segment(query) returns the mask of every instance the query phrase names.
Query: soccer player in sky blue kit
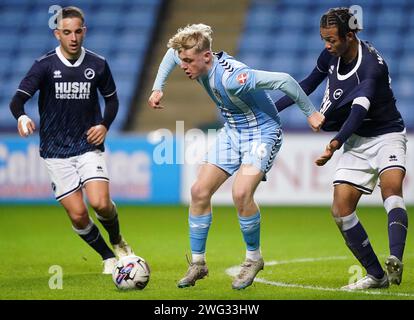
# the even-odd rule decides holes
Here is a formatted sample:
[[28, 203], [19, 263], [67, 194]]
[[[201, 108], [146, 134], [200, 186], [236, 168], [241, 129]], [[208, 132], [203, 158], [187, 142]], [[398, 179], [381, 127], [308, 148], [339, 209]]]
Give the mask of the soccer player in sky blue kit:
[[[324, 152], [316, 161], [317, 166], [322, 166], [331, 158], [335, 151], [343, 147], [343, 152], [338, 162], [335, 175], [332, 214], [345, 240], [346, 244], [367, 272], [367, 276], [342, 288], [348, 290], [360, 290], [372, 288], [386, 288], [390, 283], [401, 284], [403, 265], [402, 261], [407, 232], [408, 220], [403, 197], [402, 185], [405, 176], [406, 142], [405, 126], [402, 118], [396, 107], [396, 101], [390, 86], [390, 81], [387, 64], [375, 48], [368, 42], [359, 39], [355, 34], [359, 31], [357, 18], [346, 8], [333, 8], [323, 15], [320, 21], [320, 34], [325, 44], [325, 48], [318, 58], [317, 65], [309, 76], [300, 83], [306, 94], [311, 94], [324, 79], [329, 79], [320, 111], [325, 115], [326, 119], [322, 129], [328, 131], [339, 131], [329, 143]], [[385, 263], [385, 274], [369, 241], [368, 236], [356, 214], [356, 208], [362, 194], [371, 194], [379, 178], [384, 209], [388, 215], [388, 230], [390, 254]], [[280, 111], [294, 103], [288, 96], [276, 102], [277, 109]]]
[[294, 99], [308, 119], [309, 123], [313, 130], [318, 131], [325, 118], [318, 112], [295, 80], [287, 74], [255, 70], [236, 60], [224, 52], [215, 53], [211, 52], [212, 31], [209, 26], [202, 24], [193, 24], [179, 30], [168, 42], [169, 49], [162, 61], [148, 103], [153, 108], [162, 108], [160, 102], [163, 95], [162, 90], [168, 75], [178, 64], [189, 78], [198, 81], [216, 104], [226, 121], [224, 127], [218, 134], [215, 145], [210, 149], [191, 189], [191, 201], [189, 211], [190, 244], [192, 253], [192, 260], [186, 275], [177, 283], [180, 288], [194, 285], [196, 281], [205, 277], [208, 273], [205, 258], [205, 252], [207, 236], [212, 219], [211, 197], [222, 184], [232, 175], [236, 173], [232, 191], [233, 200], [238, 212], [240, 226], [246, 246], [246, 258], [232, 284], [233, 289], [243, 289], [251, 285], [258, 272], [263, 269], [264, 263], [260, 249], [260, 211], [253, 197], [255, 190], [272, 166], [275, 157], [282, 143], [282, 134], [278, 112], [266, 91], [280, 89]]
[[[117, 113], [119, 105], [114, 81], [107, 62], [104, 58], [83, 48], [82, 44], [86, 31], [83, 12], [77, 7], [66, 7], [59, 12], [54, 33], [60, 44], [56, 49], [37, 59], [21, 83], [10, 104], [11, 112], [18, 121], [18, 132], [23, 138], [35, 132], [35, 123], [25, 114], [24, 105], [39, 89], [40, 139], [40, 155], [44, 160], [49, 174], [56, 199], [62, 204], [71, 220], [75, 232], [97, 252], [101, 255], [103, 262], [103, 274], [111, 274], [117, 260], [114, 253], [119, 257], [134, 254], [120, 233], [117, 209], [109, 194], [109, 180], [104, 155], [104, 142], [107, 132]], [[89, 216], [87, 207], [84, 202], [82, 188], [85, 189], [88, 201], [95, 211], [97, 217], [107, 231], [114, 251], [109, 248], [93, 221]], [[105, 99], [105, 112], [102, 118], [97, 91], [98, 89]]]

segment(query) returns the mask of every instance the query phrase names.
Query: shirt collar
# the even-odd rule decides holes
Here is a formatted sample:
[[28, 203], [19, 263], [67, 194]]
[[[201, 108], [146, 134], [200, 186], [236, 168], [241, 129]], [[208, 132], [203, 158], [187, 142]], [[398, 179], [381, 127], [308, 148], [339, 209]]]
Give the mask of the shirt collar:
[[84, 47], [81, 47], [81, 54], [78, 59], [74, 64], [71, 63], [66, 59], [61, 51], [60, 46], [57, 46], [55, 50], [58, 57], [65, 66], [70, 67], [78, 67], [83, 62], [85, 55], [85, 51]]

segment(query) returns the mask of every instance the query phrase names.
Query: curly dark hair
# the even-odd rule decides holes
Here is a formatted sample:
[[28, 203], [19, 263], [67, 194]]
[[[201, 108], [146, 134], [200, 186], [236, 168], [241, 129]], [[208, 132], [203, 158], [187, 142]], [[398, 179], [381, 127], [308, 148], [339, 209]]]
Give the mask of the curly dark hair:
[[325, 14], [323, 14], [320, 20], [320, 27], [323, 28], [338, 27], [338, 34], [340, 38], [344, 38], [348, 32], [353, 32], [354, 34], [361, 30], [359, 26], [355, 16], [351, 13], [349, 9], [345, 7], [341, 7], [337, 8], [332, 8], [328, 10]]

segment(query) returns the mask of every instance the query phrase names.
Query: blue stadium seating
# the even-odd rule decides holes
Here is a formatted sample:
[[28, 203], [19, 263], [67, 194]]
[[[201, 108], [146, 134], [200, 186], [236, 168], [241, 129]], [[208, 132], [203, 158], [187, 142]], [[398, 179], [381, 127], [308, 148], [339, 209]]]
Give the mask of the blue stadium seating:
[[[117, 85], [120, 107], [116, 120], [110, 130], [121, 130], [127, 119], [128, 111], [138, 85], [147, 52], [148, 45], [153, 35], [155, 23], [158, 19], [159, 10], [164, 0], [106, 0], [94, 1], [82, 0], [62, 1], [40, 0], [1, 0], [0, 5], [0, 19], [2, 26], [0, 33], [0, 131], [15, 131], [16, 123], [10, 113], [8, 105], [20, 82], [36, 58], [55, 48], [58, 44], [51, 30], [48, 26], [52, 16], [49, 12], [49, 7], [57, 2], [60, 6], [74, 5], [79, 7], [85, 12], [87, 31], [84, 46], [100, 55], [105, 56], [108, 61]], [[26, 111], [38, 124], [37, 95], [26, 103]]]
[[[245, 20], [244, 30], [239, 42], [237, 57], [252, 67], [268, 70], [288, 72], [299, 81], [308, 75], [312, 70], [316, 63], [317, 58], [324, 47], [319, 35], [319, 20], [321, 15], [332, 7], [358, 5], [362, 8], [362, 19], [363, 29], [359, 37], [372, 43], [387, 62], [392, 80], [392, 87], [397, 100], [397, 105], [403, 116], [409, 130], [414, 130], [414, 112], [411, 111], [414, 100], [414, 58], [414, 0], [380, 0], [376, 1], [368, 0], [351, 1], [321, 0], [310, 1], [306, 0], [251, 0]], [[291, 108], [280, 113], [285, 128], [299, 130], [307, 128], [305, 117], [299, 117], [295, 108]], [[322, 84], [311, 96], [311, 100], [318, 106], [323, 96], [325, 85]], [[272, 92], [271, 96], [276, 100], [282, 94]]]

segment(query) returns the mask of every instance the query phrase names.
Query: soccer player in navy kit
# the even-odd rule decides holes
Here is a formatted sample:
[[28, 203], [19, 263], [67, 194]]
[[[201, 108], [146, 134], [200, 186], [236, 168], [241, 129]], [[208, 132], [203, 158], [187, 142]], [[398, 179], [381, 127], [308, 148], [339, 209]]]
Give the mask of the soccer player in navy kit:
[[[59, 13], [54, 34], [60, 44], [56, 49], [37, 59], [21, 83], [10, 104], [11, 112], [18, 121], [18, 131], [23, 138], [35, 132], [35, 123], [24, 113], [24, 103], [34, 95], [36, 91], [40, 91], [38, 104], [40, 117], [40, 156], [44, 159], [52, 184], [56, 199], [62, 204], [71, 220], [74, 231], [96, 251], [100, 254], [103, 260], [103, 274], [111, 274], [117, 260], [114, 253], [119, 257], [134, 254], [120, 233], [117, 209], [109, 194], [109, 180], [104, 155], [104, 142], [107, 132], [117, 113], [119, 105], [114, 81], [108, 65], [104, 58], [83, 48], [82, 44], [86, 31], [83, 12], [77, 7], [65, 7]], [[82, 188], [85, 189], [88, 201], [95, 211], [98, 219], [107, 231], [114, 251], [108, 247], [95, 224], [89, 216], [87, 207], [84, 202]], [[97, 91], [98, 89], [105, 99], [105, 112], [102, 118]]]
[[[334, 181], [334, 192], [332, 213], [348, 247], [366, 270], [367, 276], [342, 288], [348, 290], [357, 290], [388, 287], [389, 283], [401, 284], [403, 265], [402, 261], [408, 225], [408, 220], [403, 197], [402, 187], [405, 174], [406, 146], [406, 138], [404, 122], [396, 106], [396, 101], [391, 89], [387, 64], [375, 48], [368, 42], [359, 39], [355, 34], [359, 31], [356, 19], [347, 8], [333, 8], [323, 15], [320, 22], [320, 34], [325, 44], [325, 48], [318, 58], [317, 65], [310, 75], [300, 84], [308, 96], [327, 77], [328, 83], [320, 109], [326, 118], [322, 129], [326, 131], [339, 131], [328, 144], [322, 155], [314, 162], [320, 167], [330, 160], [335, 151], [343, 147], [343, 152], [337, 165]], [[386, 274], [381, 266], [364, 229], [356, 214], [356, 208], [362, 194], [371, 194], [379, 178], [384, 207], [388, 215], [388, 229], [390, 254], [385, 263]], [[275, 103], [279, 112], [293, 103], [289, 97], [284, 97]]]

